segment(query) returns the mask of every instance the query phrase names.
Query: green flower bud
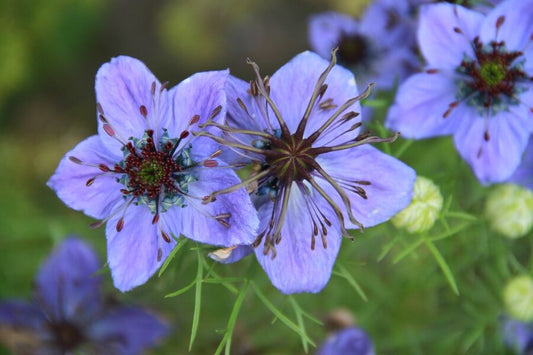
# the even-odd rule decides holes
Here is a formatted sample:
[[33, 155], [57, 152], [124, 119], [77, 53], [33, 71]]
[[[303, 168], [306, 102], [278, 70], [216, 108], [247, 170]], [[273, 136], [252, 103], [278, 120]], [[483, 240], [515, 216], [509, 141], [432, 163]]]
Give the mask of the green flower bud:
[[442, 207], [443, 199], [438, 186], [429, 179], [418, 175], [415, 181], [412, 200], [410, 205], [393, 217], [391, 222], [398, 228], [403, 228], [412, 233], [424, 232], [430, 229], [434, 224]]
[[504, 290], [503, 299], [504, 297], [504, 302], [507, 312], [514, 318], [521, 321], [533, 321], [533, 279], [527, 275], [522, 275], [516, 277], [509, 281]]
[[510, 184], [504, 184], [498, 186], [491, 191], [486, 199], [485, 214], [492, 229], [511, 239], [523, 237], [533, 226], [533, 192], [518, 185]]

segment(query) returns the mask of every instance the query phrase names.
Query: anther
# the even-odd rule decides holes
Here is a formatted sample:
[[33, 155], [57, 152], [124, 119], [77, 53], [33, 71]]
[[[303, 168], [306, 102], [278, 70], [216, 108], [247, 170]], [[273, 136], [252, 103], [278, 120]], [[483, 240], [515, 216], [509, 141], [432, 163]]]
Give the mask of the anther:
[[115, 136], [115, 133], [113, 129], [109, 124], [105, 123], [103, 126], [104, 131], [110, 136], [113, 137]]
[[107, 166], [103, 164], [99, 164], [98, 167], [101, 171], [105, 172], [109, 172], [111, 169]]
[[161, 91], [165, 90], [169, 87], [169, 83], [170, 82], [166, 81], [165, 82], [161, 84], [160, 88], [160, 92], [163, 92]]
[[86, 183], [87, 188], [88, 187], [91, 186], [94, 182], [95, 181], [95, 177], [91, 177], [93, 178], [88, 179]]
[[209, 168], [213, 167], [217, 167], [218, 166], [218, 162], [215, 160], [206, 160], [203, 162], [203, 166], [205, 167], [209, 167]]
[[197, 114], [193, 116], [190, 121], [189, 124], [191, 126], [199, 122], [200, 116]]
[[488, 142], [490, 140], [490, 136], [488, 131], [485, 131], [484, 134], [484, 140]]
[[116, 225], [116, 228], [117, 232], [121, 232], [122, 228], [123, 230], [124, 224], [124, 219], [122, 216], [118, 221]]
[[455, 32], [459, 34], [462, 34], [463, 32], [460, 28], [456, 27], [453, 28], [454, 32]]
[[214, 158], [220, 156], [222, 154], [222, 150], [220, 149], [217, 150], [210, 155], [211, 158]]
[[145, 118], [147, 117], [148, 113], [146, 106], [142, 105], [141, 105], [139, 109], [140, 109], [140, 111], [141, 115]]
[[171, 239], [167, 233], [161, 230], [161, 234], [165, 242], [170, 243], [171, 241]]
[[100, 103], [97, 103], [97, 110], [99, 114], [104, 115], [104, 112], [102, 107]]
[[503, 15], [499, 17], [498, 18], [496, 22], [496, 29], [499, 29], [503, 24], [505, 20], [505, 16]]
[[186, 130], [182, 131], [179, 138], [182, 139], [184, 139], [189, 136], [190, 132]]
[[156, 224], [159, 220], [159, 215], [160, 214], [156, 213], [153, 218], [152, 220], [152, 224]]
[[94, 222], [90, 224], [89, 223], [89, 227], [92, 229], [95, 229], [100, 227], [105, 224], [106, 220], [102, 220], [100, 221]]
[[155, 95], [156, 87], [156, 83], [154, 80], [151, 85], [151, 93], [153, 97]]
[[162, 249], [160, 248], [158, 248], [157, 257], [157, 262], [160, 262], [162, 258]]
[[69, 156], [68, 158], [71, 162], [82, 165], [84, 163], [81, 160], [73, 156]]
[[222, 110], [222, 106], [220, 105], [218, 105], [212, 112], [209, 117], [208, 120], [209, 121], [216, 117], [221, 111]]
[[426, 73], [429, 74], [434, 74], [439, 72], [439, 70], [437, 69], [430, 69], [426, 70]]

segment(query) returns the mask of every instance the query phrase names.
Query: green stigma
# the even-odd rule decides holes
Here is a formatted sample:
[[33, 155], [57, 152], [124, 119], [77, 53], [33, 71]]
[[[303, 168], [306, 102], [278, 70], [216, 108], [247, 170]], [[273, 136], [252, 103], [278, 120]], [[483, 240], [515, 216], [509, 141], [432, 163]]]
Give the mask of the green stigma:
[[506, 69], [501, 63], [497, 62], [492, 62], [488, 61], [490, 62], [483, 63], [480, 69], [480, 75], [485, 84], [490, 87], [496, 86], [501, 83], [504, 79], [506, 75]]
[[146, 160], [138, 172], [138, 175], [143, 184], [150, 185], [158, 185], [161, 181], [165, 175], [163, 169], [158, 162], [154, 161]]

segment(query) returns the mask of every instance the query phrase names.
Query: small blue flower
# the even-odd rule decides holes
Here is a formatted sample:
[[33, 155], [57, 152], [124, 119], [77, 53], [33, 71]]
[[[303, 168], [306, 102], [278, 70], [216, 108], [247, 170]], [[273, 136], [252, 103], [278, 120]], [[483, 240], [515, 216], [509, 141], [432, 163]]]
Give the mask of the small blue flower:
[[457, 150], [472, 168], [479, 181], [484, 184], [506, 181], [518, 167], [530, 135], [533, 131], [533, 48], [532, 44], [533, 22], [533, 0], [509, 0], [496, 7], [486, 16], [458, 5], [445, 4], [425, 5], [421, 9], [418, 37], [421, 51], [427, 63], [425, 72], [414, 75], [400, 86], [395, 101], [388, 114], [387, 127], [398, 130], [406, 137], [415, 139], [452, 134]]
[[[298, 55], [269, 78], [262, 79], [257, 64], [250, 62], [257, 77], [250, 84], [233, 77], [227, 82], [228, 108], [227, 125], [212, 123], [206, 125], [221, 128], [226, 134], [223, 138], [211, 137], [235, 150], [239, 158], [253, 162], [254, 172], [239, 185], [211, 194], [212, 199], [241, 186], [248, 186], [259, 212], [260, 224], [259, 233], [253, 245], [256, 257], [276, 287], [284, 293], [319, 292], [328, 282], [343, 236], [351, 238], [346, 229], [369, 227], [386, 221], [410, 203], [416, 173], [410, 167], [370, 146], [366, 143], [389, 142], [396, 138], [379, 138], [359, 131], [359, 100], [368, 95], [368, 90], [359, 95], [353, 74], [343, 67], [336, 65], [334, 56], [330, 63], [310, 51]], [[217, 261], [232, 262], [253, 250], [251, 246], [244, 246], [234, 250], [221, 250], [212, 255]]]
[[526, 148], [523, 156], [522, 161], [519, 166], [511, 177], [508, 181], [509, 182], [521, 185], [533, 191], [533, 138], [530, 137], [529, 142]]
[[397, 81], [401, 82], [419, 67], [419, 61], [415, 50], [416, 46], [414, 24], [409, 17], [409, 7], [406, 1], [385, 0], [375, 2], [368, 7], [359, 21], [347, 15], [335, 12], [327, 12], [311, 16], [309, 20], [309, 40], [312, 50], [328, 60], [332, 49], [338, 47], [337, 57], [340, 64], [354, 71], [360, 83], [365, 85], [371, 82], [376, 83], [377, 90], [385, 90], [392, 89]]
[[373, 344], [366, 332], [359, 328], [353, 327], [348, 327], [338, 331], [327, 339], [318, 349], [316, 353], [318, 355], [336, 355], [340, 354], [345, 355], [374, 355], [375, 353]]
[[533, 353], [533, 324], [519, 321], [506, 316], [502, 318], [502, 331], [504, 342], [508, 347], [520, 355], [529, 355]]
[[101, 281], [99, 277], [95, 275], [100, 266], [94, 251], [81, 240], [72, 237], [65, 239], [62, 243], [43, 264], [36, 278], [34, 300], [30, 303], [19, 301], [10, 301], [0, 302], [0, 328], [2, 332], [0, 340], [8, 344], [15, 353], [44, 355], [55, 354], [77, 353], [138, 354], [145, 349], [154, 346], [168, 331], [168, 326], [156, 317], [144, 310], [136, 307], [106, 304], [100, 294]]
[[142, 62], [130, 57], [120, 56], [103, 65], [96, 74], [96, 87], [98, 126], [99, 134], [86, 139], [65, 155], [48, 184], [68, 206], [103, 221], [93, 224], [97, 227], [107, 222], [106, 229], [109, 264], [115, 286], [122, 291], [126, 291], [147, 281], [162, 264], [177, 243], [171, 235], [178, 237], [182, 235], [194, 240], [221, 246], [229, 246], [242, 243], [251, 243], [258, 223], [256, 212], [245, 189], [238, 190], [230, 195], [223, 196], [213, 204], [203, 205], [202, 198], [214, 191], [239, 182], [237, 175], [219, 160], [220, 148], [214, 141], [189, 134], [197, 125], [208, 120], [220, 121], [226, 114], [226, 99], [224, 88], [229, 71], [220, 71], [197, 73], [168, 91], [166, 83], [161, 84]]

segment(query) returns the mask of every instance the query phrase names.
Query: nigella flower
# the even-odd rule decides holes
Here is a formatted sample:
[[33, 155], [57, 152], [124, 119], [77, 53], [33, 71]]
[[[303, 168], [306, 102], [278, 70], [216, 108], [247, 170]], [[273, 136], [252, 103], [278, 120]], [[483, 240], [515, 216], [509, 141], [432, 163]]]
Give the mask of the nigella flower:
[[148, 347], [152, 347], [168, 333], [168, 326], [149, 312], [137, 307], [106, 304], [100, 294], [101, 280], [95, 273], [99, 270], [100, 264], [93, 250], [79, 239], [71, 237], [64, 240], [58, 248], [45, 261], [36, 277], [34, 300], [30, 303], [19, 301], [8, 301], [0, 302], [0, 340], [8, 345], [14, 353], [44, 355], [80, 353], [89, 354], [139, 354]]
[[374, 347], [370, 338], [365, 331], [356, 327], [349, 327], [340, 330], [330, 336], [318, 349], [316, 353], [318, 355], [335, 355], [339, 354], [348, 355], [375, 355]]
[[224, 246], [251, 242], [258, 223], [255, 210], [244, 188], [229, 195], [222, 196], [214, 204], [202, 205], [202, 198], [210, 193], [240, 181], [234, 172], [219, 161], [220, 150], [213, 140], [195, 137], [189, 133], [199, 124], [208, 120], [216, 121], [225, 117], [226, 101], [224, 86], [228, 75], [227, 71], [204, 72], [193, 75], [169, 91], [166, 84], [161, 84], [143, 63], [133, 58], [120, 56], [101, 66], [96, 76], [96, 88], [99, 134], [88, 138], [80, 143], [63, 158], [48, 184], [69, 207], [84, 211], [87, 215], [103, 220], [93, 225], [98, 226], [107, 222], [106, 228], [108, 260], [115, 286], [123, 292], [145, 282], [160, 266], [176, 244], [174, 237], [183, 235], [194, 240]]
[[472, 168], [479, 181], [484, 184], [503, 181], [509, 178], [518, 166], [533, 128], [533, 48], [532, 44], [533, 26], [533, 0], [509, 0], [496, 7], [486, 16], [460, 6], [447, 4], [426, 5], [422, 7], [418, 37], [421, 50], [427, 62], [425, 72], [414, 75], [399, 87], [394, 106], [389, 111], [387, 122], [388, 127], [401, 131], [404, 136], [415, 139], [452, 134], [456, 148]]
[[[335, 56], [329, 64], [317, 54], [305, 52], [298, 55], [280, 69], [270, 78], [261, 79], [258, 66], [250, 61], [257, 78], [249, 84], [233, 76], [228, 82], [228, 126], [207, 121], [207, 126], [216, 126], [227, 134], [221, 139], [211, 135], [213, 139], [222, 142], [244, 158], [253, 162], [254, 172], [239, 185], [212, 193], [210, 198], [216, 198], [244, 185], [251, 191], [259, 212], [260, 222], [259, 233], [253, 245], [256, 257], [276, 287], [284, 293], [307, 292], [319, 292], [329, 279], [343, 236], [350, 237], [346, 228], [360, 228], [372, 226], [385, 221], [410, 203], [415, 174], [410, 167], [372, 147], [368, 143], [393, 141], [396, 137], [380, 138], [359, 131], [360, 121], [356, 121], [360, 108], [358, 101], [368, 95], [368, 90], [359, 96], [353, 74], [345, 68], [335, 65]], [[243, 256], [242, 248], [221, 250], [213, 255], [215, 259], [228, 262]]]
[[408, 18], [409, 7], [407, 2], [403, 1], [385, 0], [387, 1], [378, 1], [366, 10], [360, 21], [347, 15], [335, 12], [327, 12], [311, 16], [309, 20], [309, 40], [311, 49], [326, 59], [330, 57], [331, 50], [338, 47], [337, 57], [340, 64], [354, 71], [360, 83], [366, 83], [375, 82], [378, 90], [385, 90], [392, 89], [397, 81], [401, 82], [419, 67], [419, 62], [415, 49], [415, 40], [413, 24]]
[[521, 162], [519, 166], [511, 177], [508, 182], [509, 182], [521, 185], [533, 191], [533, 138], [530, 138], [523, 157]]
[[502, 324], [501, 329], [504, 342], [507, 346], [509, 348], [513, 350], [518, 354], [523, 355], [529, 355], [533, 353], [533, 324], [530, 322], [523, 322], [504, 316], [502, 319]]
[[460, 5], [467, 8], [473, 9], [477, 11], [483, 12], [487, 12], [493, 7], [501, 2], [503, 0], [409, 0], [413, 6], [417, 6], [427, 4], [432, 4], [441, 2], [445, 2]]

